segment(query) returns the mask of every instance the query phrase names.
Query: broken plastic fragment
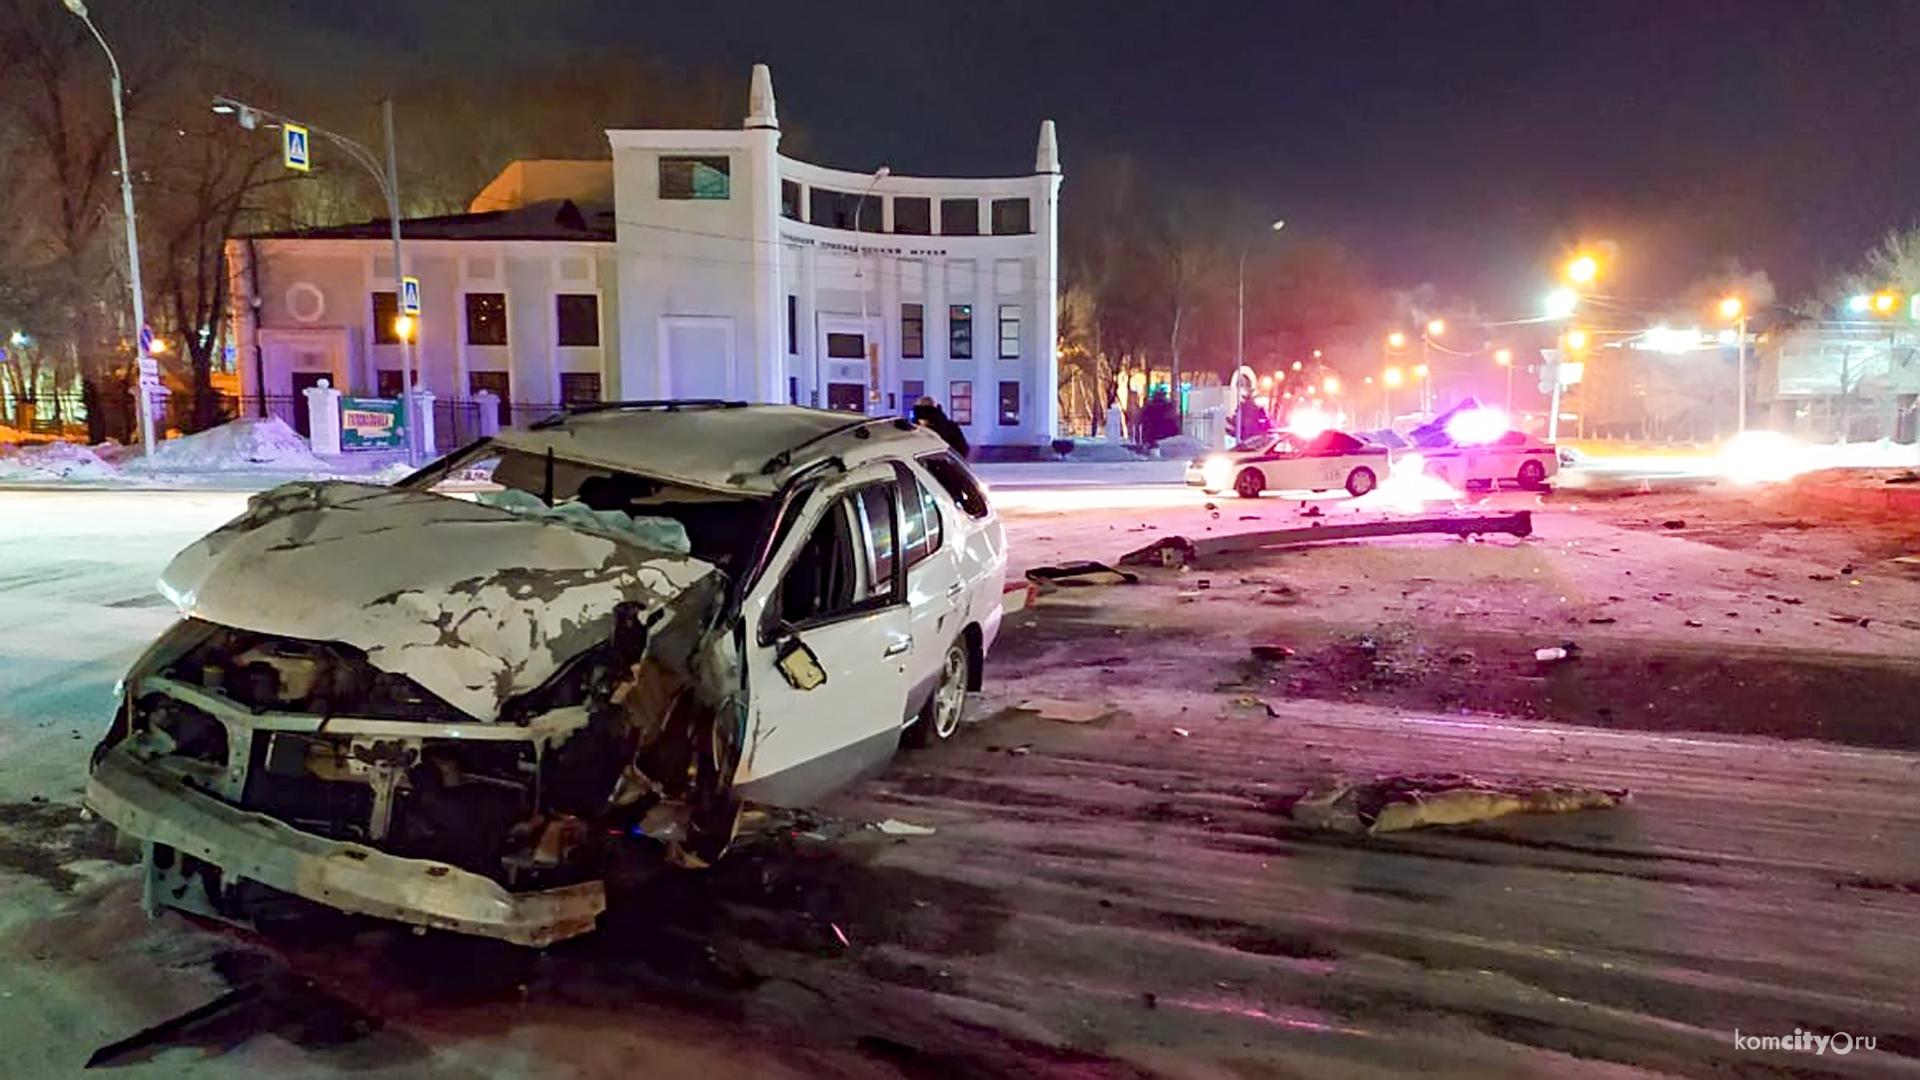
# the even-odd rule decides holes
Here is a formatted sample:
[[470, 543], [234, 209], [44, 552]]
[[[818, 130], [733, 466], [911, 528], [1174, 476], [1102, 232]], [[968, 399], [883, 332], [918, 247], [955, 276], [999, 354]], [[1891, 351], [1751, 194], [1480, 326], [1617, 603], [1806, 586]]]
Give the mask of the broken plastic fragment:
[[872, 826], [885, 835], [894, 836], [926, 836], [936, 834], [936, 828], [918, 825], [894, 819], [888, 819]]

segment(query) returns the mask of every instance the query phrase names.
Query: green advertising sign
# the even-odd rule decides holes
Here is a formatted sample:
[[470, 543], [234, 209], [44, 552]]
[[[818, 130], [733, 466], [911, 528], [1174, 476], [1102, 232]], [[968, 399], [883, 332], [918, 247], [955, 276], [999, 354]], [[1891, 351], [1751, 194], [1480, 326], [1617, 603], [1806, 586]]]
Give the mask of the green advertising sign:
[[341, 446], [343, 450], [399, 449], [405, 447], [405, 424], [400, 400], [395, 399], [342, 397]]

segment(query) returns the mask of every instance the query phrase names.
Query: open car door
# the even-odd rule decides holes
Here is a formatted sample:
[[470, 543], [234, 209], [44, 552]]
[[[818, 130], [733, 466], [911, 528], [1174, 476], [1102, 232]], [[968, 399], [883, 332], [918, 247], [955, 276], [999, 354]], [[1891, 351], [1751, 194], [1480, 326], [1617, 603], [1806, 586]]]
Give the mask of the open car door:
[[860, 467], [815, 489], [782, 533], [766, 571], [751, 588], [742, 607], [746, 643], [742, 663], [750, 717], [733, 790], [744, 799], [782, 806], [806, 806], [884, 768], [896, 750], [907, 705], [913, 649], [936, 647], [914, 641], [901, 549], [898, 475], [890, 464]]

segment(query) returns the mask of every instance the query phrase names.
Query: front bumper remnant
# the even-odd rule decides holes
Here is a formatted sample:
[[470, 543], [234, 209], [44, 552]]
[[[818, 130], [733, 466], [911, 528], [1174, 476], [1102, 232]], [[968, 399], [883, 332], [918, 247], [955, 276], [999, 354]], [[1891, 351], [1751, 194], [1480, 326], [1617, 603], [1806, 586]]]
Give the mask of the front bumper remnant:
[[220, 868], [223, 873], [341, 910], [420, 926], [494, 938], [537, 949], [591, 931], [606, 905], [604, 885], [597, 881], [542, 891], [514, 894], [492, 879], [442, 863], [394, 856], [360, 844], [330, 840], [295, 829], [272, 818], [233, 807], [193, 789], [121, 746], [106, 753], [91, 774], [85, 804], [127, 835], [150, 844], [164, 845]]

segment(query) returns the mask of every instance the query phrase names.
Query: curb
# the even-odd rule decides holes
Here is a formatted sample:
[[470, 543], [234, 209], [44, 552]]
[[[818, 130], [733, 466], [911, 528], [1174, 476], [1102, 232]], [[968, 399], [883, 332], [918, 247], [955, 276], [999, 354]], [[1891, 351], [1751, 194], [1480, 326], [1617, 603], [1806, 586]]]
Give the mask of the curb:
[[1920, 485], [1834, 486], [1809, 484], [1796, 487], [1799, 495], [1816, 501], [1889, 516], [1920, 516]]

